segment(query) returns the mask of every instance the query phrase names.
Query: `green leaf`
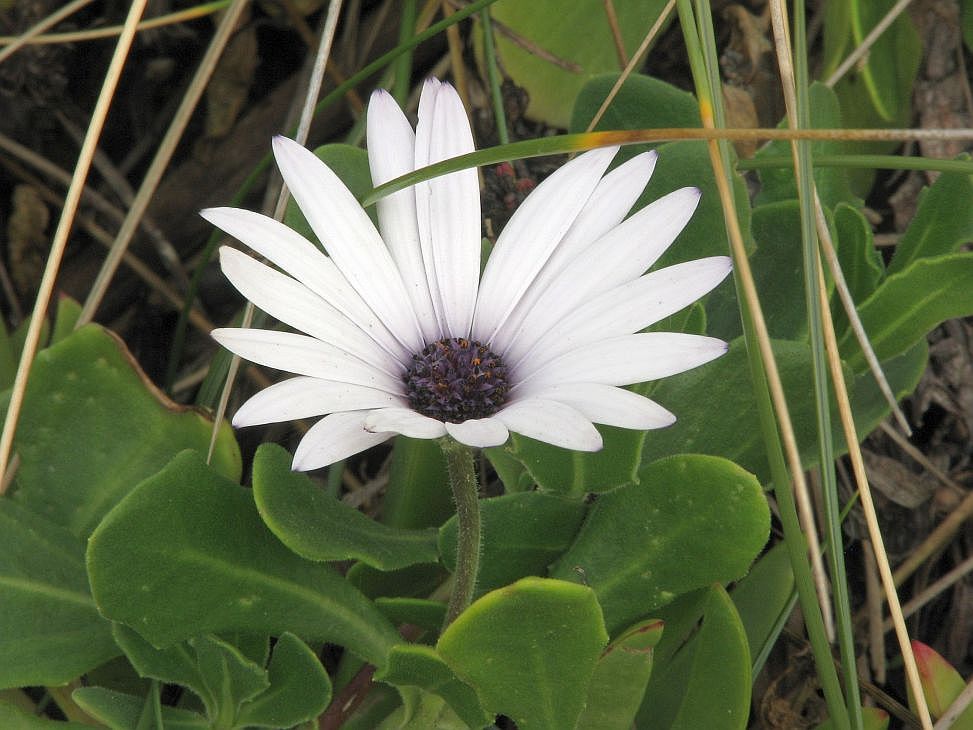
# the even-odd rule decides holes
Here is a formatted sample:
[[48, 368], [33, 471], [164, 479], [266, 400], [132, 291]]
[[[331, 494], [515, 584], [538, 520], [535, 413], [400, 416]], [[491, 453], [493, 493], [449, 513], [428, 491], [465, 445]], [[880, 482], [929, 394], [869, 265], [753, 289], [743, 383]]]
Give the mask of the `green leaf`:
[[[568, 548], [576, 535], [586, 512], [586, 506], [582, 501], [538, 492], [523, 492], [480, 501], [483, 540], [477, 596], [529, 575], [545, 575], [548, 566]], [[440, 548], [445, 566], [451, 571], [455, 571], [457, 530], [457, 522], [455, 517], [444, 524], [440, 531]]]
[[641, 730], [697, 730], [701, 728], [742, 729], [746, 727], [749, 711], [751, 675], [746, 636], [732, 602], [723, 587], [715, 586], [708, 591], [702, 625], [697, 635], [681, 647], [671, 662], [664, 665], [660, 661], [652, 675], [645, 698], [637, 718], [637, 727]]
[[[593, 131], [629, 129], [668, 128], [697, 128], [702, 126], [697, 102], [693, 95], [659, 79], [639, 74], [632, 74], [624, 82]], [[593, 77], [584, 84], [576, 99], [569, 128], [569, 132], [585, 132], [619, 77], [619, 73], [610, 73]]]
[[[969, 175], [954, 173], [942, 173], [932, 185], [922, 191], [915, 215], [898, 244], [888, 269], [890, 274], [903, 271], [919, 259], [935, 257], [956, 252], [960, 246], [973, 240], [973, 206], [969, 205], [973, 197], [973, 183]], [[968, 155], [959, 159], [969, 159]]]
[[749, 653], [753, 661], [752, 674], [757, 675], [771, 649], [775, 644], [784, 624], [792, 609], [794, 596], [794, 579], [785, 543], [778, 543], [756, 562], [747, 576], [737, 583], [731, 592], [731, 596], [744, 628], [747, 637]]
[[605, 649], [597, 664], [588, 688], [587, 704], [578, 724], [578, 728], [598, 729], [631, 728], [645, 692], [652, 668], [653, 649], [662, 636], [663, 626], [662, 621], [651, 619], [639, 623], [625, 631]]
[[[860, 305], [859, 310], [863, 326], [880, 361], [902, 354], [917, 343], [925, 339], [926, 334], [936, 326], [947, 319], [973, 314], [973, 253], [961, 253], [917, 260], [905, 269], [889, 276], [873, 295]], [[857, 373], [865, 369], [865, 362], [859, 346], [851, 333], [846, 333], [839, 343], [839, 351]]]
[[851, 25], [850, 21], [851, 3], [845, 2], [827, 3], [824, 7], [824, 26], [823, 39], [822, 68], [821, 77], [825, 78], [830, 76], [837, 68], [848, 52], [848, 46], [851, 40]]
[[612, 632], [648, 615], [677, 596], [716, 581], [725, 582], [742, 577], [767, 540], [769, 532], [769, 511], [759, 481], [735, 464], [720, 458], [698, 455], [678, 455], [649, 464], [642, 469], [640, 484], [601, 495], [591, 508], [576, 542], [551, 569], [551, 577], [583, 582], [594, 590], [604, 613], [606, 627]]
[[0, 688], [63, 684], [120, 653], [111, 636], [110, 626], [99, 614], [90, 593], [84, 563], [84, 547], [80, 540], [65, 529], [33, 513], [9, 499], [0, 499], [0, 650]]
[[74, 331], [82, 310], [82, 306], [75, 300], [68, 296], [63, 295], [58, 298], [56, 312], [54, 318], [54, 323], [53, 330], [51, 334], [50, 344], [53, 345], [58, 343], [65, 339]]
[[[72, 692], [72, 699], [88, 714], [113, 730], [131, 730], [138, 727], [147, 701], [146, 699], [99, 687], [82, 687]], [[162, 706], [161, 711], [165, 730], [211, 730], [212, 726], [199, 714], [184, 709]]]
[[193, 452], [183, 452], [158, 474], [144, 481], [107, 516], [89, 540], [87, 560], [92, 591], [103, 615], [131, 626], [155, 646], [163, 646], [207, 632], [240, 631], [276, 635], [288, 630], [306, 639], [338, 643], [377, 666], [383, 666], [388, 649], [399, 640], [398, 634], [371, 602], [328, 566], [302, 559], [283, 546], [261, 521], [249, 491], [215, 473]]
[[462, 680], [474, 687], [482, 705], [487, 711], [510, 716], [521, 730], [562, 730], [575, 727], [584, 707], [588, 682], [608, 639], [595, 593], [587, 587], [561, 581], [529, 577], [490, 593], [476, 601], [445, 630], [437, 646], [439, 653]]
[[603, 426], [599, 426], [598, 430], [602, 434], [604, 445], [599, 452], [580, 452], [561, 448], [513, 433], [510, 440], [510, 453], [522, 463], [536, 483], [543, 489], [571, 496], [580, 496], [588, 492], [605, 491], [636, 480], [646, 432]]
[[[760, 191], [754, 200], [755, 214], [759, 207], [771, 203], [797, 199], [798, 193], [792, 164], [781, 167], [760, 170]], [[845, 129], [837, 96], [831, 89], [816, 81], [808, 88], [809, 102], [810, 126], [816, 129]], [[839, 167], [819, 167], [814, 169], [814, 178], [820, 198], [825, 207], [830, 209], [841, 203], [859, 204], [851, 191], [846, 170]], [[849, 152], [849, 144], [840, 140], [810, 142], [811, 156], [826, 155], [840, 156]], [[791, 161], [791, 145], [789, 141], [780, 140], [768, 143], [755, 154], [756, 159], [781, 157]], [[793, 248], [800, 249], [795, 239], [790, 242]], [[779, 127], [784, 127], [785, 123], [781, 121]]]
[[797, 200], [788, 199], [780, 202], [764, 204], [754, 209], [752, 221], [753, 235], [757, 248], [750, 259], [754, 277], [770, 336], [777, 339], [800, 340], [807, 336], [807, 311], [804, 294], [803, 254], [801, 247], [797, 243], [801, 237], [800, 206]]
[[25, 712], [8, 702], [0, 699], [0, 726], [8, 730], [91, 730], [91, 726], [74, 722], [64, 722], [47, 719]]
[[455, 713], [471, 727], [481, 728], [490, 724], [494, 718], [483, 710], [473, 689], [467, 684], [461, 681], [434, 648], [420, 645], [401, 644], [392, 648], [386, 669], [375, 673], [375, 679], [400, 687], [413, 686], [438, 695], [448, 702]]
[[201, 636], [161, 649], [155, 648], [131, 629], [116, 623], [113, 634], [140, 675], [191, 689], [203, 702], [209, 719], [216, 727], [245, 726], [289, 727], [319, 714], [327, 704], [330, 693], [330, 681], [317, 658], [301, 640], [286, 632], [278, 639], [267, 671], [232, 644], [214, 636]]
[[[141, 480], [155, 473], [182, 449], [191, 448], [206, 454], [213, 422], [200, 411], [174, 404], [151, 384], [118, 337], [96, 325], [88, 325], [54, 346], [40, 352], [33, 367], [18, 428], [16, 448], [21, 458], [13, 499], [82, 537], [89, 535], [104, 515]], [[212, 461], [216, 471], [236, 480], [241, 470], [240, 453], [228, 423], [222, 426]]]
[[194, 648], [186, 641], [161, 649], [154, 647], [133, 630], [121, 624], [115, 624], [113, 628], [114, 638], [140, 676], [159, 680], [166, 683], [177, 684], [192, 690], [203, 702], [208, 714], [211, 718], [217, 716], [219, 698], [212, 693], [199, 665]]
[[[911, 108], [911, 92], [920, 61], [921, 47], [918, 34], [907, 15], [900, 15], [892, 24], [872, 45], [862, 64], [858, 66], [871, 102], [878, 114], [887, 122], [897, 124], [906, 119]], [[851, 0], [851, 27], [854, 46], [861, 44], [868, 33], [880, 22], [893, 6], [895, 0]]]
[[[860, 210], [842, 202], [834, 210], [833, 221], [836, 237], [836, 252], [842, 272], [854, 302], [858, 303], [864, 300], [874, 292], [884, 278], [885, 270], [881, 255], [875, 247], [871, 226]], [[836, 297], [834, 309], [841, 312], [842, 321], [847, 325], [847, 319], [842, 306]], [[836, 324], [836, 328], [839, 332], [844, 329]]]
[[412, 530], [392, 528], [377, 522], [335, 498], [316, 485], [305, 475], [291, 471], [292, 456], [278, 445], [266, 443], [258, 447], [253, 464], [253, 496], [258, 510], [268, 528], [288, 547], [302, 557], [317, 561], [359, 560], [380, 570], [389, 570], [414, 564], [437, 562], [436, 530]]
[[443, 602], [420, 598], [398, 597], [380, 597], [375, 599], [375, 604], [394, 625], [411, 624], [431, 632], [438, 632], [443, 622], [446, 606]]
[[206, 687], [207, 695], [215, 699], [212, 707], [208, 708], [211, 720], [216, 727], [233, 725], [237, 709], [241, 703], [254, 697], [269, 686], [269, 682], [263, 669], [250, 661], [235, 647], [215, 637], [209, 636], [198, 636], [189, 640], [188, 644], [195, 653], [196, 663]]
[[[493, 18], [533, 44], [559, 59], [577, 65], [574, 69], [566, 69], [525, 48], [503, 35], [495, 33], [496, 51], [504, 70], [516, 84], [526, 90], [529, 101], [527, 113], [531, 118], [541, 120], [554, 127], [568, 127], [572, 104], [585, 82], [592, 76], [619, 69], [618, 56], [602, 3], [597, 0], [575, 0], [568, 4], [556, 0], [534, 0], [530, 2], [501, 2], [490, 7]], [[646, 30], [660, 14], [665, 3], [661, 0], [615, 0], [614, 5], [623, 41], [629, 53], [634, 52]]]
[[277, 640], [267, 670], [269, 688], [241, 706], [237, 719], [237, 726], [287, 728], [315, 719], [331, 702], [332, 690], [330, 679], [317, 657], [306, 644], [293, 634], [284, 632]]

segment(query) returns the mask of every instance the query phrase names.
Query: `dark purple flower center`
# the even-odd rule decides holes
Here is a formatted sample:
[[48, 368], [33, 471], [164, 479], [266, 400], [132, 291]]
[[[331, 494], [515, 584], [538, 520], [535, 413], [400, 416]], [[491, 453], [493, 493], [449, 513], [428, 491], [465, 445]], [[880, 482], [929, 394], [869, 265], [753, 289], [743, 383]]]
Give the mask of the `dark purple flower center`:
[[463, 338], [446, 338], [427, 345], [420, 353], [413, 355], [413, 363], [404, 376], [406, 393], [412, 408], [423, 415], [445, 422], [460, 423], [467, 420], [492, 416], [503, 407], [509, 388], [506, 368], [499, 357], [482, 343]]

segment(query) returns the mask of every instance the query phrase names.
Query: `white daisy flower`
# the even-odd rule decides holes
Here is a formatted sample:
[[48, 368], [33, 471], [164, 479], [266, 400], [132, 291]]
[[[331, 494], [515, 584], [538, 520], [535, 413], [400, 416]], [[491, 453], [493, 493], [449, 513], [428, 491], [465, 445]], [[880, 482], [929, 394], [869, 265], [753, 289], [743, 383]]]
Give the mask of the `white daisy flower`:
[[[695, 301], [716, 286], [731, 270], [728, 257], [710, 257], [647, 273], [688, 222], [700, 197], [697, 188], [678, 189], [626, 218], [652, 173], [656, 154], [646, 152], [605, 173], [618, 148], [593, 150], [563, 165], [528, 196], [502, 231], [480, 278], [481, 222], [477, 173], [469, 169], [437, 177], [378, 201], [379, 231], [340, 179], [312, 153], [291, 140], [277, 136], [272, 146], [283, 178], [328, 255], [294, 231], [268, 217], [241, 209], [215, 208], [201, 212], [208, 221], [243, 242], [284, 274], [228, 246], [220, 250], [222, 270], [235, 287], [259, 308], [300, 333], [226, 327], [212, 332], [218, 343], [247, 360], [297, 375], [257, 393], [236, 412], [232, 423], [238, 427], [323, 416], [304, 436], [295, 453], [293, 469], [313, 470], [365, 450], [399, 433], [414, 438], [450, 437], [472, 447], [503, 445], [511, 431], [568, 449], [596, 452], [603, 444], [595, 423], [634, 429], [670, 426], [676, 418], [656, 402], [621, 387], [669, 376], [708, 362], [727, 351], [724, 341], [697, 335], [640, 331]], [[375, 186], [435, 162], [475, 150], [464, 107], [452, 86], [430, 79], [423, 88], [415, 133], [390, 95], [380, 90], [371, 95], [367, 123], [368, 158]]]

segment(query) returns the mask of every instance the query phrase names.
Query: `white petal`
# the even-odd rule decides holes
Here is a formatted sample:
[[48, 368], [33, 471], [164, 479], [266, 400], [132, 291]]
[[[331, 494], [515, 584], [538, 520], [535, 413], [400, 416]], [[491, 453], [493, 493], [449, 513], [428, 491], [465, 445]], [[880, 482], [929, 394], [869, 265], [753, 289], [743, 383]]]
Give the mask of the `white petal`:
[[589, 152], [567, 163], [546, 179], [529, 195], [503, 229], [491, 254], [483, 274], [475, 319], [476, 338], [482, 341], [490, 341], [513, 310], [521, 297], [541, 270], [581, 212], [618, 149], [613, 147]]
[[655, 332], [636, 334], [602, 340], [564, 354], [546, 363], [530, 361], [516, 371], [517, 384], [513, 392], [523, 384], [531, 383], [531, 388], [569, 382], [591, 382], [612, 385], [626, 385], [653, 380], [694, 368], [726, 353], [727, 344], [720, 340], [705, 336], [675, 333]]
[[568, 449], [583, 451], [598, 451], [603, 447], [602, 437], [589, 420], [572, 407], [556, 401], [533, 398], [529, 398], [512, 403], [493, 417], [505, 424], [510, 430], [528, 437]]
[[640, 154], [617, 167], [603, 177], [565, 236], [535, 279], [521, 297], [511, 314], [492, 340], [492, 344], [501, 351], [509, 346], [510, 333], [516, 332], [532, 308], [561, 271], [588, 246], [622, 222], [644, 189], [654, 169], [658, 155], [653, 151]]
[[[382, 238], [387, 244], [401, 276], [427, 343], [443, 338], [431, 300], [419, 240], [414, 186], [379, 199], [376, 205]], [[384, 90], [380, 89], [373, 92], [368, 108], [367, 121], [367, 146], [372, 182], [377, 186], [412, 171], [414, 167], [415, 133], [393, 97]]]
[[[401, 394], [403, 387], [402, 380], [331, 345], [311, 337], [290, 333], [256, 329], [234, 328], [219, 328], [210, 333], [214, 339], [227, 349], [245, 359], [258, 364], [296, 374], [377, 388], [395, 394]], [[395, 366], [390, 356], [389, 362], [383, 364], [388, 370]]]
[[383, 442], [395, 434], [389, 433], [373, 433], [366, 431], [361, 424], [368, 411], [353, 411], [328, 415], [309, 429], [299, 444], [294, 456], [292, 468], [298, 471], [306, 471], [321, 468], [351, 456]]
[[608, 232], [624, 220], [648, 183], [656, 165], [657, 152], [649, 151], [638, 155], [615, 168], [603, 177], [552, 257], [551, 263], [571, 261], [588, 245]]
[[[469, 337], [476, 299], [480, 268], [481, 230], [479, 189], [476, 168], [470, 168], [419, 183], [415, 188], [419, 234], [431, 292], [445, 331], [452, 337]], [[415, 150], [415, 168], [421, 167], [474, 151], [474, 143], [468, 119], [458, 94], [451, 85], [431, 80], [424, 85], [420, 101]]]
[[372, 432], [394, 432], [413, 438], [429, 439], [441, 437], [447, 433], [443, 423], [435, 419], [422, 415], [407, 407], [391, 407], [374, 410], [365, 418], [363, 425], [366, 430]]
[[567, 383], [543, 387], [533, 390], [525, 386], [522, 396], [556, 401], [572, 407], [592, 422], [629, 429], [644, 430], [667, 427], [676, 422], [676, 417], [670, 412], [653, 401], [639, 394], [617, 387], [595, 383]]
[[341, 180], [314, 154], [297, 143], [278, 135], [273, 142], [274, 153], [281, 173], [292, 195], [339, 270], [393, 334], [409, 349], [416, 350], [422, 345], [421, 332], [401, 279], [389, 252], [379, 234], [363, 209]]
[[230, 208], [212, 208], [201, 211], [201, 216], [230, 235], [236, 238], [303, 284], [348, 317], [386, 349], [401, 358], [410, 356], [410, 352], [397, 341], [336, 267], [333, 261], [302, 236], [274, 219], [246, 210]]
[[[367, 362], [373, 363], [380, 367], [389, 360], [388, 354], [378, 343], [342, 314], [299, 282], [260, 263], [243, 253], [228, 247], [222, 247], [220, 251], [221, 268], [232, 284], [255, 305], [276, 319], [311, 336], [331, 344]], [[400, 363], [390, 374], [402, 371]]]
[[498, 446], [506, 442], [509, 435], [507, 427], [500, 421], [494, 417], [479, 419], [473, 419], [458, 423], [447, 422], [445, 426], [447, 433], [457, 441], [471, 447], [482, 448]]
[[405, 399], [382, 390], [344, 383], [303, 376], [299, 376], [271, 385], [250, 398], [238, 409], [233, 418], [233, 426], [239, 427], [282, 422], [325, 415], [329, 413], [404, 405]]
[[515, 333], [505, 333], [509, 343], [501, 354], [513, 361], [519, 359], [534, 342], [584, 302], [604, 292], [640, 276], [661, 256], [688, 222], [698, 202], [700, 193], [696, 188], [683, 188], [655, 201], [632, 216], [590, 246], [564, 269], [548, 286]]
[[608, 291], [576, 309], [533, 343], [527, 353], [518, 358], [516, 352], [509, 352], [507, 364], [514, 367], [532, 357], [541, 357], [546, 360], [597, 340], [629, 334], [639, 331], [684, 308], [711, 290], [725, 278], [732, 268], [730, 258], [721, 256], [706, 258], [674, 265], [648, 274]]

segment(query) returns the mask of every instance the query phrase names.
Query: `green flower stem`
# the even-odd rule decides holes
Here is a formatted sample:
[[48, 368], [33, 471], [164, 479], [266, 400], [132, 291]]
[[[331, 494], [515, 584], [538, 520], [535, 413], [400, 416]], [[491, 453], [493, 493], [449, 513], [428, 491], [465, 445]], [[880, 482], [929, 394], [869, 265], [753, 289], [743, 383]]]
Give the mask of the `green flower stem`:
[[453, 588], [443, 625], [444, 630], [472, 603], [479, 568], [481, 529], [477, 481], [472, 450], [447, 436], [438, 440], [446, 458], [448, 475], [457, 513], [458, 529], [456, 563]]

